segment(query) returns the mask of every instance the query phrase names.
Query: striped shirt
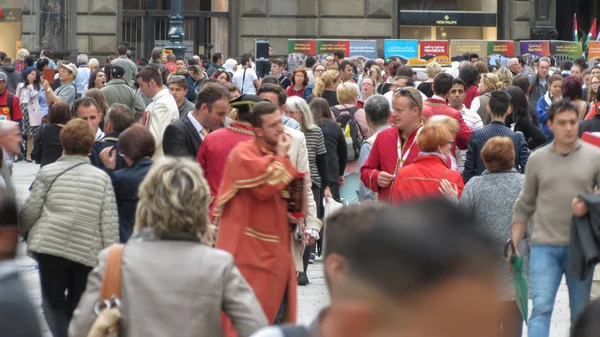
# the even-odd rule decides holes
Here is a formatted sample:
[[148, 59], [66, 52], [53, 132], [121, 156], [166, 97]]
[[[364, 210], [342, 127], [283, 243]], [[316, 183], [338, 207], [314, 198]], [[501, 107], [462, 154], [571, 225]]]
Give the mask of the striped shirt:
[[[473, 131], [477, 129], [482, 128], [484, 125], [479, 114], [470, 110], [463, 105], [461, 110], [459, 110], [465, 122]], [[466, 158], [467, 150], [457, 150], [460, 154], [460, 159], [457, 164], [458, 164], [458, 172], [462, 173], [464, 169], [464, 165]]]
[[306, 141], [307, 152], [309, 161], [310, 171], [312, 183], [320, 187], [321, 187], [321, 179], [317, 165], [317, 161], [316, 159], [318, 155], [322, 155], [327, 153], [325, 146], [324, 137], [322, 131], [318, 126], [314, 128], [304, 132], [305, 137]]

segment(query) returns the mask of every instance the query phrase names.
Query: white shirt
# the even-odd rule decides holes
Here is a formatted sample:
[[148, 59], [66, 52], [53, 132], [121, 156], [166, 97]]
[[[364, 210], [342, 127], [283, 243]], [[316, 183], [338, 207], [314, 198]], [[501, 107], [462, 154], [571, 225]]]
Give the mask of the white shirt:
[[[197, 121], [194, 117], [192, 113], [192, 111], [188, 112], [187, 116], [190, 120], [192, 124], [200, 136], [202, 140], [204, 140], [204, 136], [202, 132], [202, 131], [204, 128], [201, 124], [201, 123]], [[210, 132], [207, 128], [207, 133]]]
[[[483, 127], [484, 125], [478, 113], [470, 110], [463, 104], [461, 110], [459, 110], [466, 124], [473, 130], [475, 130]], [[464, 165], [466, 158], [467, 150], [458, 150], [461, 159], [458, 163], [458, 172], [462, 173], [464, 169]]]
[[[256, 72], [252, 68], [248, 67], [249, 68], [241, 68], [236, 71], [232, 78], [232, 82], [236, 84], [241, 90], [241, 94], [251, 94], [256, 95], [256, 88], [253, 81], [258, 79]], [[245, 71], [245, 76], [243, 75]]]
[[98, 141], [105, 137], [105, 133], [99, 128], [98, 128], [95, 136], [95, 140]]
[[152, 99], [151, 103], [146, 107], [143, 118], [144, 126], [146, 126], [154, 137], [156, 141], [156, 149], [153, 159], [156, 160], [164, 157], [164, 154], [162, 146], [163, 135], [168, 125], [179, 118], [179, 111], [175, 100], [167, 88], [162, 88]]

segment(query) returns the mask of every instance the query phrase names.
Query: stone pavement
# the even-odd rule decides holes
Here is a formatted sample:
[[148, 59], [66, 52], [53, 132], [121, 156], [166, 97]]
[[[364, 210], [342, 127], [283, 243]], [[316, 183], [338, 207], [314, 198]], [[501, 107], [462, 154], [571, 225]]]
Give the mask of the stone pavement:
[[[298, 318], [300, 322], [307, 323], [313, 320], [321, 309], [328, 305], [329, 298], [323, 274], [321, 261], [318, 261], [309, 267], [308, 275], [311, 283], [307, 286], [298, 288]], [[30, 295], [32, 300], [39, 309], [40, 318], [43, 321], [41, 306], [41, 292], [39, 282], [39, 277], [36, 262], [25, 255], [25, 245], [21, 244], [19, 248], [19, 256], [17, 260], [21, 273], [26, 283], [30, 290]], [[569, 320], [569, 309], [568, 294], [564, 280], [558, 293], [551, 325], [551, 337], [567, 337], [570, 325]], [[39, 166], [31, 163], [19, 162], [14, 164], [13, 175], [13, 183], [17, 191], [17, 197], [20, 203], [24, 201], [29, 193], [28, 189], [36, 174]], [[52, 337], [45, 323], [44, 324], [44, 337]], [[528, 336], [525, 330], [523, 336]]]

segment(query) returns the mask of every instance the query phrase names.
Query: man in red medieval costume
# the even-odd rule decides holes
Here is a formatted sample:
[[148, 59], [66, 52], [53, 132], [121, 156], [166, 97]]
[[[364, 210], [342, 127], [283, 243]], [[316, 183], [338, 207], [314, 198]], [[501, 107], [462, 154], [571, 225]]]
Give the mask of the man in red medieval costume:
[[[295, 228], [289, 225], [291, 216], [288, 212], [288, 201], [284, 197], [288, 185], [296, 178], [301, 176], [289, 159], [288, 152], [291, 142], [290, 136], [285, 133], [278, 107], [269, 102], [261, 102], [254, 105], [251, 120], [255, 135], [255, 140], [240, 143], [231, 151], [224, 168], [223, 177], [215, 204], [215, 215], [219, 217], [216, 247], [231, 253], [245, 278], [253, 289], [270, 323], [296, 322], [296, 272], [291, 251], [291, 232]], [[232, 329], [227, 329], [228, 337], [233, 335]]]

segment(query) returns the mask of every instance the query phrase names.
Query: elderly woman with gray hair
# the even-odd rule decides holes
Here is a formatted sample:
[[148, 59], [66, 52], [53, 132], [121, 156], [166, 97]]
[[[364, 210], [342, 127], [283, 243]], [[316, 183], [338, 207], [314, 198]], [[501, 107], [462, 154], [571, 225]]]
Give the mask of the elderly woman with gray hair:
[[[210, 192], [201, 168], [192, 160], [177, 158], [165, 158], [156, 162], [146, 176], [139, 188], [139, 201], [135, 221], [134, 236], [125, 244], [121, 262], [121, 314], [119, 336], [126, 337], [159, 336], [181, 337], [200, 336], [224, 336], [221, 320], [221, 311], [229, 316], [240, 337], [248, 336], [268, 324], [262, 309], [252, 290], [236, 266], [232, 255], [202, 243], [200, 238], [208, 232]], [[86, 336], [97, 316], [94, 309], [98, 300], [108, 255], [108, 249], [100, 253], [98, 266], [90, 273], [86, 289], [75, 312], [69, 328], [69, 336]]]

